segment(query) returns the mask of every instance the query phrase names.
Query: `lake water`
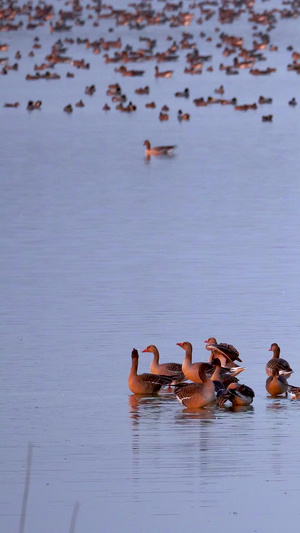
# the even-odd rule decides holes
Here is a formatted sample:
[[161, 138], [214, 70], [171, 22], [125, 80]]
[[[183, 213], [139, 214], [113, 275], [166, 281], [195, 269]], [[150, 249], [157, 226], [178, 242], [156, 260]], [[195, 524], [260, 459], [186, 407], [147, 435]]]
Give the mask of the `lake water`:
[[[65, 33], [49, 34], [49, 22], [33, 31], [1, 32], [1, 43], [8, 42], [9, 50], [0, 54], [14, 63], [15, 51], [22, 50], [19, 70], [0, 77], [1, 157], [1, 267], [0, 290], [2, 305], [1, 338], [1, 497], [0, 528], [2, 533], [18, 532], [24, 490], [28, 442], [33, 443], [31, 473], [25, 524], [26, 533], [69, 531], [74, 504], [79, 503], [75, 533], [179, 531], [193, 527], [210, 533], [242, 529], [246, 532], [273, 533], [287, 528], [296, 531], [299, 521], [300, 402], [267, 398], [265, 366], [272, 341], [278, 343], [294, 370], [290, 383], [300, 386], [299, 337], [300, 192], [299, 109], [288, 105], [290, 98], [299, 96], [299, 77], [286, 69], [291, 60], [290, 44], [300, 52], [299, 19], [280, 19], [269, 35], [279, 52], [264, 51], [266, 58], [257, 68], [277, 67], [277, 73], [256, 77], [241, 69], [239, 76], [227, 76], [217, 68], [220, 62], [232, 63], [232, 57], [223, 59], [215, 26], [228, 34], [243, 35], [251, 48], [253, 30], [246, 12], [231, 25], [219, 25], [216, 14], [201, 26], [196, 24], [199, 12], [189, 27], [170, 28], [168, 24], [137, 31], [105, 19], [95, 28], [92, 20]], [[185, 411], [171, 392], [154, 397], [137, 397], [129, 392], [127, 382], [133, 346], [140, 351], [139, 372], [148, 372], [151, 354], [140, 354], [149, 343], [158, 345], [162, 362], [182, 361], [184, 353], [175, 343], [188, 340], [193, 343], [195, 360], [207, 360], [204, 340], [211, 336], [237, 346], [247, 369], [240, 380], [255, 389], [256, 397], [251, 408], [239, 410], [208, 408], [194, 412]], [[65, 36], [114, 39], [140, 47], [140, 35], [157, 38], [157, 52], [169, 47], [168, 35], [179, 41], [184, 30], [192, 32], [201, 54], [212, 54], [213, 71], [194, 76], [183, 75], [186, 51], [180, 51], [177, 64], [159, 63], [159, 69], [174, 69], [173, 79], [154, 79], [154, 61], [127, 67], [145, 69], [144, 78], [124, 78], [114, 72], [114, 64], [104, 65], [103, 53], [95, 55], [83, 45], [68, 45], [67, 55], [91, 62], [90, 70], [73, 70], [70, 65], [55, 66], [61, 80], [24, 81], [35, 63], [41, 63], [55, 41]], [[226, 98], [238, 97], [239, 104], [257, 102], [259, 95], [273, 97], [273, 104], [243, 113], [226, 106], [194, 107], [193, 98], [212, 95], [219, 85], [224, 84]], [[118, 81], [127, 95], [137, 106], [136, 113], [104, 112], [107, 85]], [[177, 144], [174, 157], [145, 160], [143, 142], [148, 138], [154, 144]], [[63, 107], [82, 98], [87, 106], [68, 115], [63, 112]], [[163, 103], [170, 106], [170, 121], [160, 123], [157, 116]], [[173, 93], [189, 86], [191, 99], [178, 101]], [[27, 112], [27, 101], [42, 99], [42, 110]], [[33, 59], [27, 56], [37, 35], [42, 45]], [[189, 123], [177, 122], [177, 109], [192, 114]], [[282, 6], [277, 1], [257, 4], [256, 11]], [[149, 96], [135, 96], [134, 89], [149, 84]], [[84, 94], [86, 85], [96, 84], [96, 93], [91, 97]], [[18, 109], [2, 108], [4, 102], [21, 102]], [[261, 115], [273, 113], [273, 123], [262, 123]], [[156, 100], [157, 110], [145, 109], [144, 103]], [[201, 30], [213, 38], [211, 42], [199, 37]], [[64, 77], [69, 70], [76, 73], [74, 80]], [[70, 9], [56, 1], [55, 9]]]

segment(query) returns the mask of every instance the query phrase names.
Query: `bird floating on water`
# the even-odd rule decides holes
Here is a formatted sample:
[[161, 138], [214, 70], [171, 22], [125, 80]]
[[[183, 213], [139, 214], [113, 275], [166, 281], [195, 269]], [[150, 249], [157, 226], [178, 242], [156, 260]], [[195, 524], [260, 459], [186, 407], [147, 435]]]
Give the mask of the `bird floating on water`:
[[176, 147], [175, 145], [158, 146], [152, 147], [151, 148], [151, 144], [149, 140], [145, 140], [144, 142], [145, 150], [145, 155], [148, 159], [151, 156], [169, 156], [173, 155], [173, 152]]

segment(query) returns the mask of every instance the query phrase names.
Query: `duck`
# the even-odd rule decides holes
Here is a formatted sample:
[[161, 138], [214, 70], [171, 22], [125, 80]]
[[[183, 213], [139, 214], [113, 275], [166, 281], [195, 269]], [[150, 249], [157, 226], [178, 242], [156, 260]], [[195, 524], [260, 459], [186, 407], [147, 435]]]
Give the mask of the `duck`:
[[223, 84], [222, 86], [221, 84], [220, 87], [215, 89], [214, 92], [217, 94], [223, 95], [225, 91], [224, 88]]
[[81, 98], [75, 105], [77, 107], [81, 107], [79, 108], [85, 107], [85, 105], [83, 101], [82, 100]]
[[4, 106], [2, 107], [9, 108], [15, 108], [19, 107], [20, 103], [19, 105], [19, 102], [14, 102], [16, 103], [4, 103]]
[[42, 101], [39, 100], [35, 102], [30, 100], [27, 105], [27, 110], [31, 111], [35, 109], [40, 109], [42, 104]]
[[174, 392], [179, 402], [184, 406], [191, 409], [197, 409], [202, 408], [210, 404], [215, 401], [216, 397], [215, 388], [214, 384], [211, 379], [207, 377], [205, 370], [205, 366], [203, 364], [199, 364], [197, 371], [198, 375], [198, 382], [190, 384], [181, 384], [177, 387], [175, 387]]
[[129, 375], [128, 380], [128, 386], [131, 392], [135, 394], [150, 394], [157, 393], [163, 387], [169, 385], [172, 381], [174, 377], [168, 376], [156, 375], [151, 373], [137, 374], [138, 369], [138, 365], [139, 355], [137, 350], [133, 349], [131, 354], [132, 360], [132, 364]]
[[183, 113], [181, 109], [179, 110], [178, 111], [177, 117], [179, 121], [184, 121], [182, 120], [186, 121], [190, 120], [190, 114], [188, 113]]
[[267, 391], [270, 395], [274, 397], [279, 395], [284, 394], [287, 396], [288, 388], [289, 386], [286, 378], [282, 375], [280, 375], [278, 369], [274, 368], [272, 372], [272, 375], [267, 378], [265, 387]]
[[96, 89], [95, 85], [90, 85], [92, 86], [86, 86], [85, 90], [85, 94], [90, 95], [92, 96], [96, 90]]
[[72, 113], [73, 111], [72, 105], [71, 104], [67, 104], [69, 105], [66, 105], [63, 109], [64, 112], [68, 113]]
[[162, 110], [159, 114], [159, 120], [161, 121], [165, 121], [169, 120], [169, 114], [167, 113], [163, 113]]
[[145, 140], [144, 143], [145, 149], [145, 153], [146, 157], [152, 156], [156, 156], [167, 155], [169, 156], [173, 154], [173, 152], [176, 147], [175, 145], [160, 146], [152, 147], [151, 148], [151, 144], [149, 140]]
[[288, 388], [288, 397], [292, 400], [297, 399], [295, 400], [300, 400], [300, 387], [296, 387], [296, 386], [289, 385]]
[[258, 102], [258, 103], [262, 105], [263, 104], [272, 104], [273, 100], [271, 97], [268, 97], [260, 96]]
[[159, 70], [158, 66], [155, 66], [155, 77], [159, 77], [168, 78], [172, 77], [173, 73], [173, 71], [171, 70], [163, 71], [159, 71]]
[[154, 101], [152, 102], [150, 102], [145, 104], [145, 108], [153, 109], [156, 108], [156, 105]]
[[206, 345], [206, 349], [211, 352], [209, 359], [209, 363], [215, 357], [220, 358], [222, 366], [226, 368], [231, 368], [235, 367], [238, 368], [242, 368], [235, 364], [234, 361], [237, 360], [242, 363], [242, 359], [240, 358], [238, 350], [232, 345], [225, 343], [217, 343], [216, 338], [211, 337], [205, 340]]
[[273, 115], [271, 114], [269, 115], [263, 115], [262, 118], [262, 122], [272, 122], [273, 120]]
[[272, 344], [269, 350], [273, 352], [273, 357], [267, 362], [266, 367], [266, 372], [268, 376], [273, 376], [273, 369], [278, 370], [279, 375], [283, 375], [285, 378], [289, 378], [293, 371], [288, 362], [284, 359], [279, 357], [280, 355], [280, 348], [277, 343], [272, 343]]
[[182, 97], [189, 98], [190, 94], [189, 92], [189, 88], [185, 88], [184, 91], [181, 92], [179, 91], [175, 93], [175, 97]]
[[135, 89], [135, 93], [139, 95], [149, 94], [150, 92], [149, 86], [145, 86], [144, 88], [139, 88]]
[[255, 396], [253, 389], [246, 385], [237, 383], [233, 383], [225, 390], [220, 393], [217, 400], [217, 407], [223, 407], [227, 401], [231, 401], [233, 407], [248, 406], [252, 403]]
[[159, 351], [155, 345], [150, 345], [141, 352], [143, 353], [153, 353], [153, 359], [150, 365], [150, 370], [152, 374], [168, 376], [173, 376], [173, 384], [180, 383], [186, 379], [184, 374], [182, 371], [182, 365], [178, 363], [169, 363], [159, 364]]

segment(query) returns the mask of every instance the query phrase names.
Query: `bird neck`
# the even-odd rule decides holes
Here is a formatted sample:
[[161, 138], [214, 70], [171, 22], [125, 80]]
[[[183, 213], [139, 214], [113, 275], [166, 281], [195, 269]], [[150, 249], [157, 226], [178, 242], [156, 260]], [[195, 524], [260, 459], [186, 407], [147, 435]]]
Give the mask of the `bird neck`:
[[192, 348], [189, 346], [186, 350], [185, 356], [184, 359], [182, 366], [182, 370], [185, 374], [185, 370], [189, 369], [192, 365]]
[[138, 358], [132, 358], [132, 363], [130, 373], [130, 375], [137, 375], [138, 365]]
[[151, 363], [150, 368], [151, 372], [156, 369], [159, 365], [159, 352], [157, 348], [155, 347], [153, 350], [153, 359]]
[[280, 354], [280, 350], [279, 346], [275, 346], [273, 350], [273, 357], [272, 357], [273, 359], [278, 358], [279, 358]]

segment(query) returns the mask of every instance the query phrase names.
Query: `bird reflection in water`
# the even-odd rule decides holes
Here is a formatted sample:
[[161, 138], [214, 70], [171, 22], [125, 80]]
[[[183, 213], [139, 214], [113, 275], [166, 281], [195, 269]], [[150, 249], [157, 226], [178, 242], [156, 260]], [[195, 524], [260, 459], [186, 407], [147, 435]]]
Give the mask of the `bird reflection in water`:
[[268, 401], [266, 405], [266, 409], [269, 410], [279, 411], [283, 412], [288, 410], [290, 403], [289, 399], [287, 397], [283, 396], [278, 397], [280, 396], [275, 397], [267, 396]]
[[163, 403], [165, 409], [166, 403], [172, 403], [176, 401], [175, 395], [168, 392], [163, 392], [159, 394], [145, 395], [139, 395], [133, 394], [128, 396], [129, 406], [129, 412], [130, 418], [138, 424], [140, 417], [144, 417], [147, 419], [155, 420], [157, 421], [160, 417]]
[[247, 406], [234, 406], [226, 407], [225, 410], [223, 408], [223, 412], [238, 413], [246, 413], [253, 414], [254, 412], [254, 407], [251, 405]]
[[216, 416], [215, 412], [213, 408], [208, 408], [190, 409], [186, 408], [177, 413], [176, 420], [178, 422], [183, 423], [189, 420], [215, 420]]

